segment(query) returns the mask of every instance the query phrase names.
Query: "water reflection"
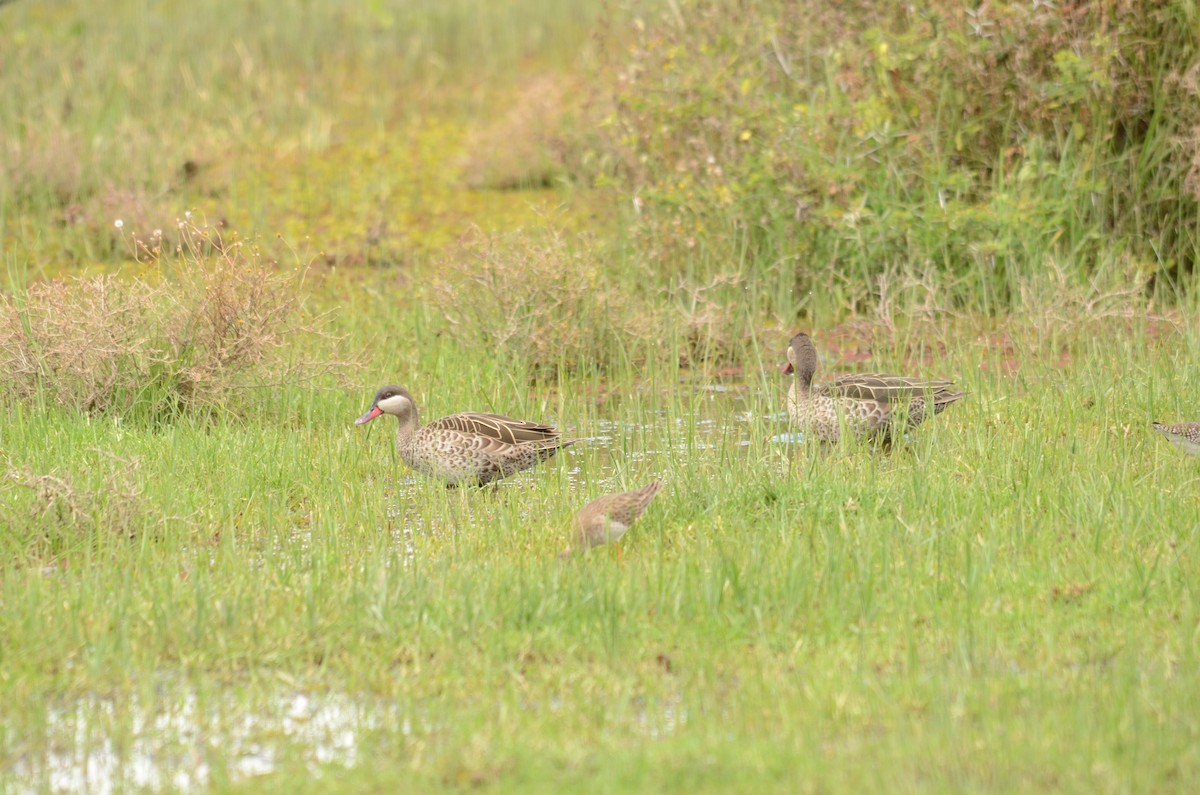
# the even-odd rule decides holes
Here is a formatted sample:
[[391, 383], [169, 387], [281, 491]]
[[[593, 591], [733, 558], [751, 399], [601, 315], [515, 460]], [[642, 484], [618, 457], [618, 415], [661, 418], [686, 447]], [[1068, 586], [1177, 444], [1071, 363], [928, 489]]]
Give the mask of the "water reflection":
[[[328, 766], [351, 767], [364, 760], [359, 750], [365, 734], [379, 732], [406, 737], [428, 737], [446, 729], [445, 721], [433, 721], [424, 710], [404, 713], [394, 704], [382, 704], [376, 699], [335, 692], [316, 693], [289, 691], [246, 702], [231, 693], [213, 698], [188, 691], [173, 701], [148, 704], [136, 697], [122, 703], [96, 697], [85, 697], [68, 706], [48, 707], [44, 727], [44, 751], [20, 755], [10, 771], [16, 778], [2, 791], [20, 793], [49, 792], [101, 795], [132, 790], [147, 791], [193, 792], [226, 782], [235, 783], [274, 773], [286, 763], [302, 762], [313, 775]], [[651, 698], [635, 697], [632, 701], [632, 728], [650, 739], [666, 738], [688, 722], [688, 714], [680, 693]], [[552, 713], [572, 708], [559, 695], [541, 703]], [[536, 709], [537, 701], [526, 703], [525, 708]]]
[[360, 735], [365, 731], [386, 728], [408, 736], [413, 730], [412, 718], [398, 719], [397, 708], [356, 700], [344, 694], [283, 693], [250, 709], [232, 696], [207, 700], [190, 691], [171, 703], [146, 705], [136, 697], [119, 707], [114, 701], [87, 696], [70, 706], [48, 708], [45, 722], [46, 748], [42, 755], [20, 757], [13, 770], [21, 782], [16, 792], [68, 792], [109, 793], [134, 789], [158, 791], [194, 791], [209, 786], [215, 777], [212, 764], [221, 764], [221, 778], [243, 779], [274, 772], [288, 754], [298, 748], [304, 761], [313, 765], [356, 765]]

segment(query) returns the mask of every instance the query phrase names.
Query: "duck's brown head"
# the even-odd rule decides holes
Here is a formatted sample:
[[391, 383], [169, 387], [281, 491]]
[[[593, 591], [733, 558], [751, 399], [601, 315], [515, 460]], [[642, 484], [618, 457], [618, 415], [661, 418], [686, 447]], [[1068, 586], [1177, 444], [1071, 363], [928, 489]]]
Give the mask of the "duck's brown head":
[[787, 362], [781, 368], [783, 373], [788, 374], [799, 372], [802, 376], [806, 375], [810, 379], [815, 372], [817, 359], [815, 347], [811, 339], [807, 334], [800, 332], [791, 339], [787, 351]]
[[376, 394], [369, 410], [355, 421], [356, 425], [364, 424], [384, 414], [388, 414], [399, 417], [402, 422], [410, 415], [416, 412], [415, 402], [407, 390], [401, 387], [389, 385], [379, 389]]

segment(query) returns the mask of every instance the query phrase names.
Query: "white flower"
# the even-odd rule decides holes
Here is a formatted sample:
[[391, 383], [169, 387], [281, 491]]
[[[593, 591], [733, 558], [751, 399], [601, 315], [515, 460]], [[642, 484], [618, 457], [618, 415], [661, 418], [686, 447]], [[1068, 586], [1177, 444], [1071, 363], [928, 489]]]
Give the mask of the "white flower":
[[123, 220], [117, 218], [114, 222], [114, 227], [118, 229], [123, 228], [124, 224]]
[[153, 233], [154, 238], [155, 237], [162, 237], [162, 233], [163, 234], [161, 229], [155, 229]]
[[190, 219], [192, 215], [191, 211], [185, 211], [185, 219]]

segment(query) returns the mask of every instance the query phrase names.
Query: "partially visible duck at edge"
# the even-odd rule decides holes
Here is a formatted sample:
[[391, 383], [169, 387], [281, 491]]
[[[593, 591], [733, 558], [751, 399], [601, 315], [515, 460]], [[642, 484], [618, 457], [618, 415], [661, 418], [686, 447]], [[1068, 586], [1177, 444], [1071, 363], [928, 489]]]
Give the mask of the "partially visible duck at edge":
[[1152, 426], [1169, 440], [1173, 445], [1186, 454], [1194, 456], [1200, 456], [1200, 422], [1185, 422], [1170, 424], [1155, 422]]

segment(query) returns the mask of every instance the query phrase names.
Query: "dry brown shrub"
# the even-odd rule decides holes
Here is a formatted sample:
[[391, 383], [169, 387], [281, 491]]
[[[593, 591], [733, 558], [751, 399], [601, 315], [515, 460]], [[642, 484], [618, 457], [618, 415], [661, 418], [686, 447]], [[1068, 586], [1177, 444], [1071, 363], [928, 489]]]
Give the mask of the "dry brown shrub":
[[[702, 283], [680, 276], [661, 288], [643, 264], [627, 261], [615, 263], [602, 254], [589, 236], [567, 236], [551, 224], [546, 229], [502, 234], [473, 232], [442, 263], [441, 276], [433, 285], [432, 298], [450, 323], [449, 333], [467, 347], [481, 345], [528, 365], [535, 379], [544, 380], [591, 366], [603, 372], [652, 360], [693, 368], [741, 365], [750, 350], [780, 330], [777, 325], [765, 324], [745, 304], [745, 282], [739, 275], [719, 276]], [[641, 269], [636, 273], [621, 273], [620, 268]]]
[[181, 224], [174, 245], [157, 236], [136, 243], [141, 256], [160, 260], [169, 277], [156, 282], [107, 276], [58, 280], [35, 284], [19, 294], [0, 296], [0, 390], [30, 403], [43, 394], [51, 401], [90, 413], [143, 414], [164, 420], [181, 412], [226, 407], [247, 388], [306, 381], [340, 368], [341, 363], [309, 353], [317, 342], [329, 340], [323, 316], [306, 316], [303, 273], [289, 273], [263, 265], [258, 252], [238, 241], [229, 245], [214, 241], [211, 229]]
[[485, 234], [476, 229], [443, 261], [442, 276], [433, 287], [433, 299], [450, 323], [451, 336], [466, 345], [482, 345], [526, 363], [536, 378], [553, 378], [560, 368], [571, 371], [591, 365], [605, 370], [620, 361], [638, 341], [645, 340], [654, 323], [651, 314], [627, 293], [620, 291], [607, 272], [592, 240], [584, 235], [568, 241], [559, 230], [551, 226], [536, 233], [521, 230], [510, 234]]

